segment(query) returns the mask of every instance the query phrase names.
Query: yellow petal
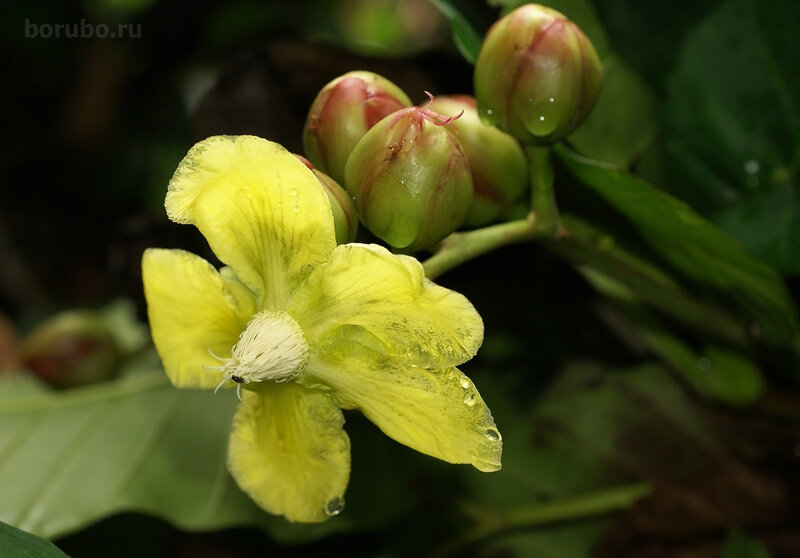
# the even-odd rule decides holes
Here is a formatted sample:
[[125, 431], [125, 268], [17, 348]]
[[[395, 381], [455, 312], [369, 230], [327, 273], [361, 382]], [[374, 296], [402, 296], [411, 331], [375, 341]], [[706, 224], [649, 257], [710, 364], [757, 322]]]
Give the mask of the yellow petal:
[[143, 282], [152, 337], [170, 381], [177, 387], [213, 388], [222, 378], [221, 372], [203, 367], [219, 367], [221, 363], [210, 354], [209, 350], [221, 357], [230, 357], [230, 351], [254, 310], [254, 295], [232, 277], [229, 270], [220, 275], [214, 267], [199, 256], [180, 250], [148, 249], [143, 256], [142, 266]]
[[431, 370], [415, 367], [404, 367], [395, 361], [380, 356], [354, 343], [349, 346], [347, 358], [339, 354], [313, 355], [301, 382], [323, 383], [333, 388], [340, 405], [344, 407], [357, 407], [388, 436], [416, 450], [451, 463], [469, 463], [481, 471], [490, 472], [501, 468], [502, 440], [489, 410], [471, 380], [457, 369]]
[[287, 310], [303, 329], [310, 344], [325, 348], [346, 341], [356, 342], [396, 359], [402, 359], [408, 364], [431, 368], [443, 368], [460, 364], [474, 356], [483, 340], [483, 323], [477, 311], [464, 296], [437, 285], [425, 277], [421, 264], [415, 258], [395, 255], [379, 245], [339, 245], [331, 255], [329, 260], [315, 269], [306, 282], [298, 288]]
[[260, 506], [270, 513], [283, 515], [292, 522], [320, 522], [339, 512], [344, 504], [344, 495], [350, 474], [350, 441], [343, 429], [344, 418], [327, 393], [307, 389], [294, 383], [265, 383], [259, 391], [244, 390], [244, 398], [236, 412], [229, 444], [228, 461], [229, 468], [238, 485]]
[[325, 260], [335, 245], [334, 224], [329, 202], [320, 184], [308, 168], [280, 145], [252, 136], [215, 136], [196, 144], [181, 162], [170, 182], [165, 204], [169, 217], [177, 222], [193, 224], [198, 227], [219, 259], [232, 267], [243, 282], [261, 297], [258, 307], [275, 311], [284, 309], [291, 293], [316, 265]]

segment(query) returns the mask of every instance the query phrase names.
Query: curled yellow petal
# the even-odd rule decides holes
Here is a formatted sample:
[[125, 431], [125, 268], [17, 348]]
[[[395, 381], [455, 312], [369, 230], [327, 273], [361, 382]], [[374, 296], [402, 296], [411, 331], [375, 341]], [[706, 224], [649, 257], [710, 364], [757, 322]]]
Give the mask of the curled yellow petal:
[[229, 357], [231, 349], [253, 312], [255, 296], [234, 278], [229, 269], [221, 275], [210, 263], [198, 256], [181, 250], [147, 249], [142, 260], [143, 281], [152, 338], [171, 382], [178, 387], [214, 388], [223, 376], [213, 367], [219, 367], [220, 362], [212, 356], [211, 352], [221, 357]]
[[350, 471], [350, 442], [342, 427], [344, 423], [343, 415], [327, 393], [310, 390], [293, 383], [271, 383], [262, 385], [258, 392], [244, 390], [244, 397], [235, 414], [228, 452], [229, 469], [238, 484], [257, 504], [270, 513], [284, 515], [289, 521], [304, 522], [321, 522], [341, 511]]
[[335, 245], [334, 224], [329, 202], [320, 184], [308, 168], [280, 145], [252, 136], [215, 136], [196, 144], [181, 162], [170, 182], [165, 204], [169, 217], [176, 222], [194, 224], [199, 228], [220, 260], [232, 267], [243, 282], [261, 297], [259, 308], [282, 311], [291, 293], [316, 265], [325, 260]]
[[312, 383], [321, 383], [333, 388], [338, 403], [344, 407], [356, 407], [388, 436], [416, 450], [451, 463], [468, 463], [485, 473], [501, 469], [502, 440], [490, 411], [470, 379], [456, 368], [433, 370], [404, 365], [376, 354], [356, 343], [351, 343], [343, 352], [313, 355], [302, 381]]
[[401, 359], [407, 364], [431, 368], [443, 368], [461, 364], [475, 355], [483, 340], [483, 322], [474, 307], [464, 296], [436, 284], [426, 278], [421, 264], [415, 258], [395, 255], [379, 245], [338, 245], [327, 262], [317, 267], [295, 294], [287, 310], [302, 327], [311, 345], [333, 348], [345, 341], [357, 342], [394, 359]]

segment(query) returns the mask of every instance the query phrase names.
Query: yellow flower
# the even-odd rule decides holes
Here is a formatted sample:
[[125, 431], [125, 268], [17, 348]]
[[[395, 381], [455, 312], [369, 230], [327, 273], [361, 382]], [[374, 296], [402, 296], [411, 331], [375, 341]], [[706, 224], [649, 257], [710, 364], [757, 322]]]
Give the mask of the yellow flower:
[[237, 483], [263, 509], [293, 521], [320, 522], [342, 510], [350, 469], [350, 446], [341, 409], [358, 409], [390, 437], [414, 449], [452, 463], [469, 463], [483, 471], [499, 470], [502, 444], [490, 412], [470, 380], [455, 367], [474, 356], [482, 342], [484, 324], [466, 297], [428, 281], [418, 260], [393, 254], [378, 245], [336, 244], [330, 205], [316, 178], [301, 162], [277, 144], [252, 136], [215, 137], [197, 143], [182, 161], [169, 185], [165, 206], [172, 221], [196, 225], [225, 266], [218, 271], [204, 259], [182, 250], [148, 249], [143, 258], [143, 279], [153, 339], [170, 380], [176, 387], [198, 388], [240, 387], [242, 400], [235, 414], [228, 449], [228, 467]]

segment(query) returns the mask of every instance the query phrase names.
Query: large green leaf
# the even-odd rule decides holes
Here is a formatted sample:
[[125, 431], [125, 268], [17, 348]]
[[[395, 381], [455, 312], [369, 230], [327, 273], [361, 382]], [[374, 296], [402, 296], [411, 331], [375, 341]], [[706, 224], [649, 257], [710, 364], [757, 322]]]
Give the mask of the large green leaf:
[[0, 556], [11, 558], [68, 558], [68, 556], [50, 542], [25, 532], [7, 524], [0, 522]]
[[305, 540], [352, 528], [355, 522], [344, 513], [331, 522], [315, 525], [292, 524], [259, 510], [236, 486], [227, 472], [225, 455], [230, 422], [237, 400], [232, 390], [213, 395], [210, 391], [177, 390], [170, 385], [156, 362], [138, 364], [139, 371], [105, 384], [57, 392], [49, 390], [25, 375], [6, 375], [0, 378], [0, 520], [49, 539], [69, 533], [120, 510], [151, 513], [183, 528], [208, 530], [237, 525], [261, 526], [280, 540]]
[[787, 343], [796, 333], [796, 311], [780, 277], [773, 269], [752, 257], [734, 240], [700, 216], [683, 202], [655, 188], [645, 181], [630, 174], [578, 155], [561, 146], [556, 149], [560, 160], [579, 183], [598, 195], [625, 218], [641, 236], [656, 256], [666, 262], [688, 285], [736, 305], [745, 318], [752, 321], [750, 330], [773, 343]]
[[671, 187], [679, 196], [710, 217], [752, 253], [785, 273], [800, 273], [800, 185], [797, 174], [800, 169], [800, 75], [800, 43], [796, 39], [800, 21], [800, 3], [793, 0], [729, 0], [708, 16], [687, 38], [677, 66], [668, 79], [668, 97], [666, 107], [666, 144], [672, 176]]

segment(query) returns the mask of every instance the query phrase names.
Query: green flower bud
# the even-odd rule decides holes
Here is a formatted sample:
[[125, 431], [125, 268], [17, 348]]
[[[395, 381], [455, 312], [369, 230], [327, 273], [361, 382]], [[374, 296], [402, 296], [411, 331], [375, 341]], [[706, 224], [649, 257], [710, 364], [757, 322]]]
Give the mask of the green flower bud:
[[473, 187], [468, 161], [456, 136], [445, 126], [450, 120], [424, 107], [409, 107], [387, 116], [366, 133], [353, 150], [345, 169], [345, 186], [354, 198], [363, 224], [374, 234], [393, 247], [410, 251], [423, 249], [443, 239], [458, 228], [466, 216], [473, 199]]
[[24, 340], [22, 348], [22, 355], [24, 366], [55, 387], [62, 388], [79, 386], [106, 380], [112, 376], [118, 363], [119, 355], [115, 342], [103, 321], [92, 312], [74, 310], [61, 313], [49, 319], [32, 331]]
[[341, 184], [344, 180], [344, 169], [348, 156], [359, 140], [370, 128], [387, 115], [412, 104], [407, 95], [396, 85], [379, 75], [364, 71], [354, 71], [343, 75], [327, 84], [318, 94], [309, 111], [304, 128], [303, 143], [305, 154], [312, 164]]
[[330, 204], [334, 219], [335, 234], [337, 245], [355, 241], [358, 225], [358, 216], [356, 207], [351, 197], [340, 185], [329, 176], [316, 169], [306, 158], [295, 154], [314, 174], [323, 187]]
[[468, 159], [473, 181], [474, 199], [464, 223], [467, 227], [476, 227], [484, 225], [498, 218], [503, 211], [525, 191], [527, 184], [527, 164], [525, 154], [518, 142], [511, 136], [490, 125], [483, 123], [479, 117], [474, 97], [465, 95], [438, 96], [426, 107], [444, 115], [461, 116], [452, 120], [452, 125], [456, 128], [457, 136]]
[[602, 83], [602, 67], [596, 52], [590, 41], [576, 25], [559, 12], [536, 4], [527, 4], [513, 11], [492, 26], [485, 37], [475, 68], [475, 90], [481, 117], [526, 143], [547, 144], [553, 143], [565, 137], [585, 120], [596, 102]]

